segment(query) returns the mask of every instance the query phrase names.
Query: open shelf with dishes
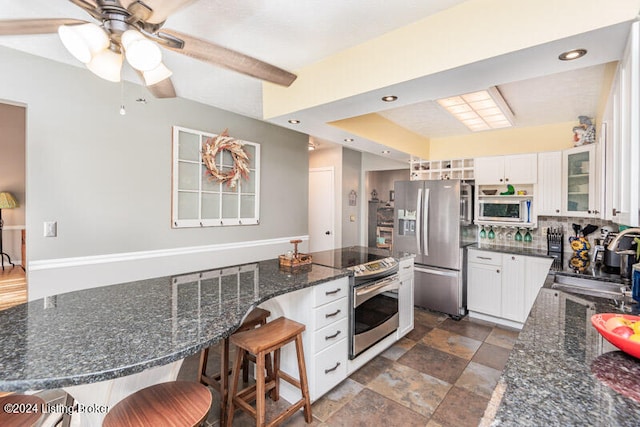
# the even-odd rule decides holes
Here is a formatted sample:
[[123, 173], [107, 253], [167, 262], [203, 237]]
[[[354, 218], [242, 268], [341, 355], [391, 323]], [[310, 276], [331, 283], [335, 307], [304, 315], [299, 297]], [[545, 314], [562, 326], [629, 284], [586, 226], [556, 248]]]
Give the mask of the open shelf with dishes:
[[440, 160], [425, 160], [412, 157], [410, 161], [411, 180], [434, 180], [453, 179], [474, 180], [474, 161], [472, 158], [462, 159]]

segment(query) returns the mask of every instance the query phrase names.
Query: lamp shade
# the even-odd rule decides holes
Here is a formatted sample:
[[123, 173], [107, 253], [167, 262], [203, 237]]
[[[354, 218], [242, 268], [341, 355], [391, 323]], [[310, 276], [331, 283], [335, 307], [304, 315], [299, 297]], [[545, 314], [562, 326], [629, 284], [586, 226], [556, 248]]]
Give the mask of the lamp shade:
[[112, 82], [119, 82], [121, 79], [121, 73], [123, 58], [122, 54], [113, 51], [107, 48], [95, 55], [93, 57], [90, 62], [86, 64], [87, 68], [99, 77]]
[[122, 35], [121, 39], [125, 52], [127, 60], [132, 67], [140, 71], [151, 71], [160, 65], [162, 58], [162, 54], [159, 47], [153, 42], [149, 40], [139, 32], [135, 30], [127, 30]]
[[18, 207], [19, 205], [12, 194], [8, 192], [0, 192], [0, 209], [9, 209]]
[[63, 25], [58, 28], [58, 33], [61, 40], [66, 48], [75, 58], [84, 63], [88, 63], [91, 59], [93, 55], [101, 51], [109, 46], [109, 38], [103, 29], [94, 23], [88, 23], [79, 25]]

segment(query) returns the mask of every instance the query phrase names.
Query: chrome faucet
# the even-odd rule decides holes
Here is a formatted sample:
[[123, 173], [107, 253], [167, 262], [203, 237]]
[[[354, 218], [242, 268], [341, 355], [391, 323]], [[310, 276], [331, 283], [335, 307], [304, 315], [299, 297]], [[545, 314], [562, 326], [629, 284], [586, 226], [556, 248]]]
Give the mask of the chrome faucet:
[[618, 233], [616, 237], [611, 241], [607, 247], [608, 251], [616, 251], [618, 246], [619, 242], [623, 236], [630, 233], [635, 233], [633, 232], [640, 234], [640, 229], [639, 227], [635, 227], [633, 228], [628, 228]]

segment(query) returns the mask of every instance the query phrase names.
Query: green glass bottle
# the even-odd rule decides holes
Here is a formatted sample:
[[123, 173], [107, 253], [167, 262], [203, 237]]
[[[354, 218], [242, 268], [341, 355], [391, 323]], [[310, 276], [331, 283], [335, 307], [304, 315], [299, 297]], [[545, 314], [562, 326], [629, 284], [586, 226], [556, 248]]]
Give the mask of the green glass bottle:
[[487, 235], [486, 230], [485, 231], [484, 226], [482, 226], [481, 230], [479, 234], [479, 235], [481, 239], [485, 239]]
[[495, 239], [495, 234], [491, 225], [489, 232], [488, 233], [488, 238], [492, 240]]

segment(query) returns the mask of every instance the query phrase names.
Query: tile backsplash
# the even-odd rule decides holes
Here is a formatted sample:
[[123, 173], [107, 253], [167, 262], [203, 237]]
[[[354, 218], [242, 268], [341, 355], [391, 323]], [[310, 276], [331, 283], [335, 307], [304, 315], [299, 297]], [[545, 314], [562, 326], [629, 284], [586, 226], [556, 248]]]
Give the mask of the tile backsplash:
[[[564, 251], [570, 254], [571, 250], [568, 240], [569, 237], [575, 235], [572, 226], [573, 223], [579, 224], [581, 229], [590, 224], [597, 226], [598, 229], [587, 237], [593, 249], [594, 239], [601, 237], [600, 229], [605, 226], [610, 226], [617, 230], [618, 225], [606, 220], [591, 218], [538, 216], [538, 227], [534, 229], [519, 228], [520, 232], [523, 238], [528, 229], [532, 237], [532, 242], [516, 241], [515, 236], [517, 229], [516, 227], [504, 227], [498, 226], [493, 228], [495, 239], [479, 238], [482, 227], [478, 225], [478, 241], [483, 244], [509, 246], [518, 248], [525, 247], [534, 249], [547, 250], [546, 230], [549, 228], [560, 229], [564, 232]], [[484, 226], [487, 235], [489, 231], [489, 226]]]

